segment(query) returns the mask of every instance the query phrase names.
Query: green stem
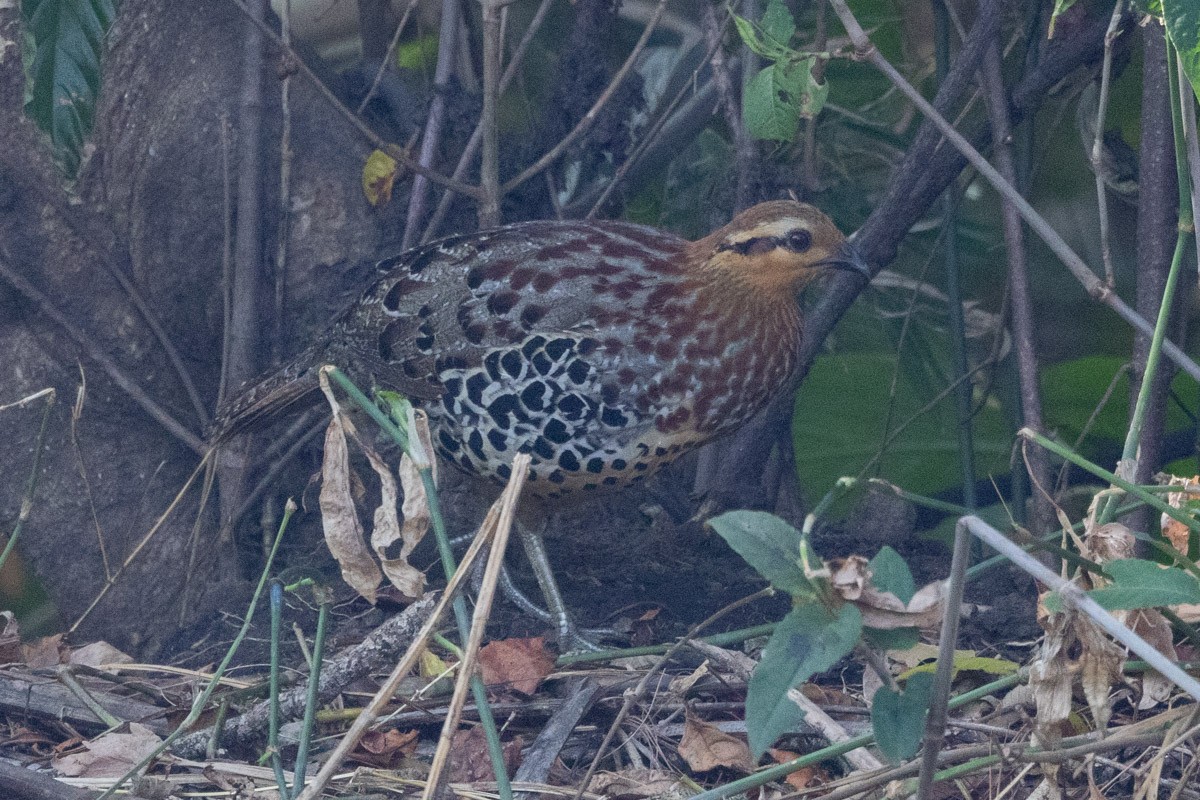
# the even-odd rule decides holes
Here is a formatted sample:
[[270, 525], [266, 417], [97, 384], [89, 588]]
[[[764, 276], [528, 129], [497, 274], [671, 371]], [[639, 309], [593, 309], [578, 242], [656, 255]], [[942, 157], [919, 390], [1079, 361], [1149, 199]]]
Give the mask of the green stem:
[[1200, 531], [1200, 521], [1180, 509], [1174, 507], [1156, 497], [1154, 493], [1123, 478], [1083, 458], [1070, 449], [1025, 427], [1017, 434], [1033, 441], [1054, 454], [1078, 466], [1127, 493], [1135, 496], [1145, 504], [1180, 522], [1193, 531]]
[[[487, 741], [489, 756], [497, 781], [497, 787], [501, 800], [512, 800], [512, 790], [505, 763], [503, 750], [493, 715], [487, 701], [486, 690], [479, 676], [472, 676], [470, 686]], [[447, 579], [454, 574], [456, 567], [429, 464], [419, 465], [418, 469], [426, 495], [435, 539]], [[411, 456], [410, 435], [399, 427], [337, 368], [332, 368], [327, 373], [350, 397], [362, 409]], [[469, 636], [470, 622], [465, 600], [460, 594], [451, 603], [460, 637], [465, 642]]]
[[110, 797], [128, 781], [137, 775], [164, 752], [198, 720], [249, 631], [284, 533], [297, 507], [294, 501], [289, 499], [275, 539], [246, 612], [244, 620], [226, 654], [215, 670], [209, 682], [201, 693], [194, 700], [187, 716], [164, 741], [96, 799], [103, 800]]
[[270, 642], [269, 693], [270, 699], [269, 712], [268, 755], [281, 798], [285, 800], [290, 797], [282, 764], [279, 742], [280, 708], [280, 689], [279, 672], [283, 587], [278, 579], [272, 579], [270, 587], [269, 602], [271, 614]]
[[319, 685], [328, 618], [331, 603], [325, 590], [318, 590], [319, 594], [325, 595], [320, 604], [312, 657], [312, 665], [310, 669], [305, 711], [295, 764], [292, 797], [296, 797], [304, 787], [306, 775], [306, 764], [313, 731], [315, 726], [315, 717], [319, 703]]

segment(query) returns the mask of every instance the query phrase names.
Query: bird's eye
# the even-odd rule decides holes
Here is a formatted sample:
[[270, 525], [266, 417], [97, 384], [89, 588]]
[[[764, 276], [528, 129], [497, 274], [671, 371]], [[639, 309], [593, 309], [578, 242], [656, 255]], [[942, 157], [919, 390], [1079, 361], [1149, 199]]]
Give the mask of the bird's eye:
[[807, 230], [803, 229], [797, 229], [788, 233], [786, 240], [786, 246], [791, 250], [795, 252], [803, 252], [809, 249], [812, 243], [811, 233]]

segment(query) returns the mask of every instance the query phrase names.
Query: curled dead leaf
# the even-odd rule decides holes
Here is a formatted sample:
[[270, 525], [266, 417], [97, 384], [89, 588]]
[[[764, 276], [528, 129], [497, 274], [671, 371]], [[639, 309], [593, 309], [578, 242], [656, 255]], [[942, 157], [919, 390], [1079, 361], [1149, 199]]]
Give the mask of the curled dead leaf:
[[721, 767], [731, 768], [747, 773], [754, 770], [754, 762], [747, 743], [739, 738], [721, 731], [717, 726], [699, 719], [688, 713], [685, 720], [684, 731], [678, 749], [679, 754], [693, 771], [702, 772]]

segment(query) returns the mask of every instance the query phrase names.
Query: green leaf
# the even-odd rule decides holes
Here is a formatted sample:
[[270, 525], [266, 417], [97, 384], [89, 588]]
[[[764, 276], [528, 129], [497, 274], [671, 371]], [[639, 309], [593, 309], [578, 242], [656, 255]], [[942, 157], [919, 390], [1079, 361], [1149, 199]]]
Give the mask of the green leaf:
[[[1173, 567], [1165, 568], [1151, 561], [1136, 559], [1111, 561], [1104, 565], [1104, 571], [1114, 580], [1111, 585], [1088, 593], [1095, 601], [1107, 610], [1125, 610], [1200, 603], [1200, 582], [1187, 572]], [[1046, 598], [1046, 608], [1056, 612], [1062, 609], [1061, 596], [1056, 591]]]
[[1055, 0], [1055, 2], [1048, 30], [1048, 38], [1053, 38], [1055, 29], [1055, 25], [1059, 17], [1072, 7], [1077, 0]]
[[862, 630], [861, 613], [852, 604], [844, 604], [835, 613], [822, 604], [813, 602], [797, 606], [780, 622], [765, 649], [748, 687], [746, 709], [749, 744], [755, 760], [785, 731], [794, 727], [804, 717], [799, 708], [787, 698], [787, 692], [815, 674], [830, 668], [853, 648]]
[[[879, 353], [844, 353], [819, 356], [797, 394], [793, 427], [797, 469], [806, 494], [818, 498], [842, 475], [856, 475], [886, 441], [887, 408], [892, 407], [892, 428], [918, 414], [951, 381], [931, 378], [902, 361], [892, 392], [893, 372], [897, 372], [895, 355]], [[879, 464], [880, 475], [914, 493], [933, 496], [962, 482], [958, 458], [959, 443], [954, 397], [949, 395], [930, 410], [921, 413], [890, 443]], [[1007, 473], [1012, 436], [1002, 410], [993, 402], [986, 402], [974, 417], [977, 474]]]
[[901, 693], [897, 693], [884, 686], [876, 692], [872, 701], [871, 718], [877, 744], [882, 752], [894, 762], [904, 761], [915, 755], [921, 743], [929, 706], [934, 675], [926, 673], [912, 675]]
[[795, 138], [799, 122], [799, 112], [797, 104], [792, 101], [788, 89], [777, 83], [781, 75], [776, 64], [763, 69], [746, 84], [743, 94], [743, 116], [748, 131], [753, 138], [789, 142]]
[[751, 51], [764, 58], [774, 61], [786, 59], [794, 55], [794, 51], [789, 48], [788, 43], [795, 31], [795, 24], [790, 12], [779, 0], [771, 0], [759, 25], [733, 13], [733, 20], [739, 36]]
[[775, 587], [792, 595], [812, 596], [815, 590], [801, 567], [801, 533], [785, 521], [767, 512], [742, 510], [727, 512], [707, 521], [709, 525], [744, 559]]
[[907, 604], [917, 592], [915, 582], [906, 562], [891, 546], [884, 546], [869, 563], [872, 574], [872, 582], [880, 589], [896, 596], [902, 603]]
[[808, 57], [796, 61], [782, 60], [762, 70], [747, 83], [743, 93], [743, 115], [749, 133], [755, 138], [760, 139], [789, 142], [795, 138], [800, 117], [810, 118], [820, 112], [828, 96], [828, 84], [818, 83], [812, 73], [814, 58]]
[[761, 21], [761, 28], [764, 41], [769, 46], [773, 44], [782, 51], [787, 51], [789, 43], [796, 31], [796, 25], [791, 12], [781, 0], [769, 0]]
[[1162, 0], [1162, 10], [1168, 38], [1175, 47], [1184, 71], [1196, 94], [1200, 97], [1200, 4], [1193, 0]]
[[897, 651], [908, 650], [920, 642], [920, 630], [914, 627], [910, 628], [882, 629], [863, 627], [864, 638], [871, 647], [880, 651]]
[[1163, 15], [1163, 3], [1159, 0], [1133, 0], [1134, 7], [1141, 13], [1154, 16], [1161, 19]]
[[22, 19], [34, 53], [26, 66], [26, 111], [40, 128], [48, 134], [59, 161], [68, 175], [73, 177], [78, 169], [84, 142], [92, 129], [95, 105], [101, 82], [101, 59], [105, 37], [115, 13], [115, 0], [25, 0], [21, 5]]

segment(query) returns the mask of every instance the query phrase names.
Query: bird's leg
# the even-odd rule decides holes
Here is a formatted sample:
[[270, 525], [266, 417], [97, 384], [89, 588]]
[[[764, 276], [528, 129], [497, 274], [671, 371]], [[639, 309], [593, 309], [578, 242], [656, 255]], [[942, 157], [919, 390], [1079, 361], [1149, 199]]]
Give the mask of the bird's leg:
[[509, 581], [503, 588], [507, 596], [525, 612], [539, 619], [556, 625], [559, 645], [564, 652], [572, 650], [598, 650], [602, 648], [590, 637], [613, 633], [601, 630], [581, 630], [575, 623], [566, 607], [551, 568], [542, 536], [546, 526], [546, 519], [543, 515], [540, 529], [536, 530], [521, 519], [515, 521], [517, 531], [547, 606], [545, 610], [540, 608]]

